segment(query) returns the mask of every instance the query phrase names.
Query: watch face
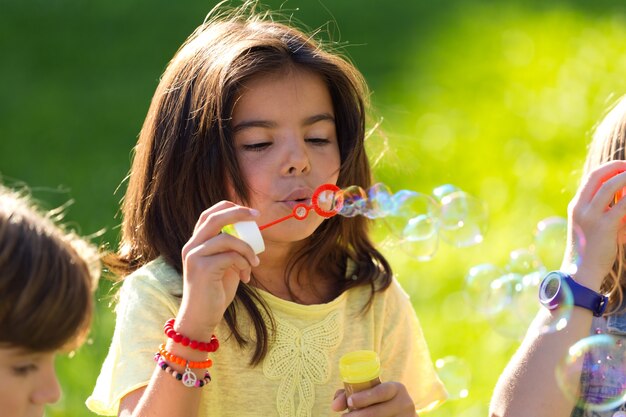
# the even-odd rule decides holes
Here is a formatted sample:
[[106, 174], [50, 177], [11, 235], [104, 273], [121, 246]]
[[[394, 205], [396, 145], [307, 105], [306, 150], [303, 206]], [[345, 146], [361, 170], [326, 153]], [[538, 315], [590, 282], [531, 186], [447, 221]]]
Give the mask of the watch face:
[[559, 289], [561, 285], [560, 278], [558, 277], [554, 277], [552, 278], [546, 281], [546, 282], [543, 289], [544, 289], [544, 293], [545, 297], [550, 299], [554, 297], [558, 292]]
[[547, 275], [542, 282], [539, 291], [539, 298], [541, 303], [548, 308], [551, 309], [558, 307], [561, 296], [561, 278], [560, 274], [552, 272]]

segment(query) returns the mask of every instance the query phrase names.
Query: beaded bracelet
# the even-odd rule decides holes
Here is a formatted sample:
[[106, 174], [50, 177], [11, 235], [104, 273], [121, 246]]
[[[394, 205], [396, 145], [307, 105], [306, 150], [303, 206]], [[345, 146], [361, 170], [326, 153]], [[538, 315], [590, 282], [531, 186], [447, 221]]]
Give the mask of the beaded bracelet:
[[189, 366], [185, 365], [185, 370], [182, 374], [171, 368], [171, 367], [162, 357], [160, 353], [156, 353], [154, 359], [157, 363], [157, 366], [177, 380], [182, 382], [186, 387], [195, 387], [200, 388], [207, 384], [211, 381], [211, 377], [208, 371], [205, 374], [203, 379], [198, 379], [195, 373], [191, 370]]
[[174, 330], [175, 319], [171, 317], [164, 325], [164, 333], [171, 339], [176, 343], [180, 343], [184, 346], [187, 346], [195, 350], [210, 352], [215, 352], [219, 347], [219, 342], [216, 336], [212, 335], [209, 342], [201, 342], [194, 340], [192, 340], [186, 337]]
[[208, 359], [204, 361], [190, 361], [180, 357], [170, 352], [165, 349], [165, 344], [161, 344], [159, 347], [159, 354], [166, 360], [182, 366], [188, 366], [189, 368], [200, 369], [207, 369], [211, 367], [213, 363], [211, 359]]

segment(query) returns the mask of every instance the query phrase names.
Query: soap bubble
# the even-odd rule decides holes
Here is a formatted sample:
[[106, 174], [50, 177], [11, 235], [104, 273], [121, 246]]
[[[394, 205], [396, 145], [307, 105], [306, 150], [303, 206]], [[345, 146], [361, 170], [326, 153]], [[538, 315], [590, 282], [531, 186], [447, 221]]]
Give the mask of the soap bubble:
[[[626, 401], [626, 354], [622, 338], [605, 334], [597, 334], [578, 341], [570, 347], [566, 355], [556, 368], [556, 377], [558, 385], [564, 394], [580, 406], [591, 411], [607, 411], [618, 407]], [[584, 383], [588, 388], [585, 393], [581, 393], [581, 371]]]
[[441, 200], [440, 231], [441, 237], [449, 243], [458, 247], [465, 247], [477, 244], [483, 241], [484, 235], [487, 225], [487, 219], [486, 210], [482, 202], [478, 199], [462, 191], [455, 191], [444, 196]]
[[381, 183], [377, 183], [368, 189], [367, 194], [368, 198], [363, 215], [372, 219], [384, 217], [393, 212], [395, 208], [394, 205], [393, 194], [389, 188], [389, 187]]
[[509, 256], [509, 260], [505, 268], [507, 271], [522, 274], [529, 274], [538, 271], [545, 271], [545, 269], [540, 258], [535, 253], [528, 249], [520, 248], [510, 252]]
[[391, 233], [395, 238], [395, 244], [408, 254], [418, 260], [422, 261], [431, 259], [438, 247], [438, 219], [439, 207], [435, 200], [430, 196], [412, 191], [402, 190], [393, 195], [393, 210], [384, 218], [390, 229]]
[[361, 187], [357, 186], [352, 186], [340, 191], [343, 197], [343, 206], [339, 212], [339, 214], [345, 217], [353, 217], [363, 213], [366, 206], [367, 199], [367, 195], [365, 191]]
[[491, 264], [486, 263], [471, 267], [465, 278], [465, 293], [469, 302], [475, 309], [488, 316], [492, 315], [498, 312], [511, 302], [515, 290], [513, 282], [506, 278], [502, 278], [505, 272], [500, 268]]
[[542, 220], [537, 224], [534, 236], [534, 250], [548, 270], [553, 270], [558, 269], [561, 265], [565, 250], [567, 239], [567, 220], [561, 217], [553, 216]]
[[466, 361], [455, 356], [446, 356], [446, 357], [435, 360], [435, 365], [437, 373], [444, 385], [448, 394], [448, 400], [456, 400], [466, 398], [469, 394], [469, 389], [471, 378], [471, 371]]

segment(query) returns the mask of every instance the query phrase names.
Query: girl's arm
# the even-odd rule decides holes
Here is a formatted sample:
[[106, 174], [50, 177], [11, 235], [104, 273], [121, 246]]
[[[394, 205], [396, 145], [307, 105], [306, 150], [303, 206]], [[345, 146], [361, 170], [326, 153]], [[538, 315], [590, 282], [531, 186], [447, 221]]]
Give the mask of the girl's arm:
[[[554, 319], [547, 310], [542, 309], [531, 326], [524, 341], [507, 366], [497, 382], [492, 399], [490, 413], [492, 417], [519, 417], [523, 416], [544, 417], [570, 417], [575, 404], [560, 389], [556, 381], [555, 372], [556, 366], [565, 356], [570, 346], [579, 340], [590, 335], [592, 312], [579, 307], [574, 307], [566, 328], [558, 332], [542, 334], [537, 330]], [[591, 172], [568, 207], [569, 217], [568, 247], [564, 265], [569, 265], [575, 252], [581, 260], [573, 277], [579, 283], [598, 292], [602, 282], [611, 269], [617, 255], [618, 235], [623, 232], [623, 219], [626, 214], [626, 198], [611, 207], [613, 196], [626, 185], [626, 161], [612, 161]], [[582, 234], [584, 239], [577, 239], [575, 234]]]
[[[259, 261], [251, 247], [241, 240], [227, 234], [219, 233], [223, 227], [240, 221], [253, 220], [258, 215], [257, 211], [243, 207], [224, 201], [203, 212], [196, 225], [192, 236], [182, 250], [183, 270], [183, 295], [180, 309], [175, 321], [175, 330], [193, 340], [209, 341], [214, 330], [222, 319], [225, 311], [234, 298], [239, 282], [247, 283], [250, 279], [251, 267], [258, 265]], [[189, 388], [155, 365], [155, 369], [147, 387], [138, 389], [125, 396], [120, 403], [118, 416], [183, 417], [197, 416], [199, 410], [202, 391], [211, 389], [211, 384], [198, 388]], [[207, 354], [168, 339], [166, 349], [173, 354], [188, 361], [203, 361], [207, 359]], [[170, 363], [171, 368], [180, 373], [184, 373], [184, 367]], [[194, 370], [198, 379], [203, 379], [205, 369]]]

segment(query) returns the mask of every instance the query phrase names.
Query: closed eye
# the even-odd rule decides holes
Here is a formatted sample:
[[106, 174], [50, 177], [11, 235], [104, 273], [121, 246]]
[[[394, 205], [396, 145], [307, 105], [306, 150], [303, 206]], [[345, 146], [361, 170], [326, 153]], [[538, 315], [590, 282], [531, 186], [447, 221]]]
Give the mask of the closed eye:
[[245, 144], [241, 147], [245, 150], [248, 151], [256, 151], [256, 152], [264, 150], [273, 144], [270, 142], [258, 142], [260, 143]]
[[27, 364], [29, 365], [20, 366], [16, 366], [12, 369], [15, 375], [20, 376], [25, 376], [32, 372], [36, 372], [38, 368], [37, 367], [36, 365], [32, 364]]
[[332, 143], [331, 142], [329, 139], [321, 138], [309, 138], [305, 140], [305, 141], [314, 145], [321, 146], [328, 144]]

